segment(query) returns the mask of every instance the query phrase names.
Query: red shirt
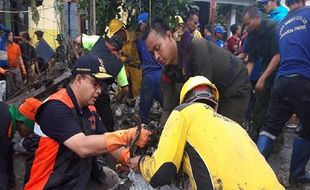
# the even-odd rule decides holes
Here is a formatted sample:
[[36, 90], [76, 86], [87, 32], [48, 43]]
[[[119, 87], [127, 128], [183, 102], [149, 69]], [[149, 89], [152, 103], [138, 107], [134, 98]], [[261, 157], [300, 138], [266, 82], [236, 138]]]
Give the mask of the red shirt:
[[235, 53], [239, 50], [233, 47], [238, 46], [240, 39], [237, 37], [235, 37], [234, 35], [230, 37], [227, 42], [227, 48], [230, 52]]

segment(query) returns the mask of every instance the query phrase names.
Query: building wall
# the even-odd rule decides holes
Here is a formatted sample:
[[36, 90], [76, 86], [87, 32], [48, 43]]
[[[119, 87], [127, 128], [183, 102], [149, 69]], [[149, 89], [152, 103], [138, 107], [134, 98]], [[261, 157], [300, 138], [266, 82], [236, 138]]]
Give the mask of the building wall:
[[37, 42], [36, 35], [35, 37], [34, 33], [36, 30], [40, 30], [44, 32], [44, 38], [51, 47], [55, 49], [58, 45], [55, 39], [59, 31], [60, 25], [60, 16], [59, 14], [57, 15], [55, 10], [53, 6], [54, 4], [54, 0], [44, 0], [42, 6], [37, 7], [38, 11], [40, 15], [40, 19], [38, 25], [35, 24], [32, 20], [32, 15], [29, 7], [29, 27], [28, 31], [33, 40], [32, 41], [33, 45]]

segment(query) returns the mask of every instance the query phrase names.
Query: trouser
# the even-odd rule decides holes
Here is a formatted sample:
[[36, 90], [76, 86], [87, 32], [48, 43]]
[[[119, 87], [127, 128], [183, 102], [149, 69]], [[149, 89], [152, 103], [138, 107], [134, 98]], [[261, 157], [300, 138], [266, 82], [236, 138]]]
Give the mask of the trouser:
[[[111, 107], [110, 106], [110, 98], [108, 93], [107, 90], [102, 90], [102, 92], [99, 97], [95, 103], [96, 110], [100, 117], [102, 122], [108, 131], [110, 132], [114, 131], [114, 118]], [[105, 86], [104, 88], [106, 88]]]
[[261, 129], [263, 125], [264, 120], [269, 102], [270, 98], [271, 89], [273, 85], [274, 81], [274, 74], [273, 74], [265, 80], [265, 87], [263, 91], [257, 92], [256, 90], [255, 95], [256, 100], [255, 102], [253, 110], [252, 118], [253, 124], [252, 122], [251, 128], [253, 132], [252, 136], [252, 138], [256, 139], [257, 137], [257, 135]]
[[[247, 121], [251, 121], [252, 117], [253, 110], [256, 100], [255, 92], [253, 89], [250, 94], [250, 98], [246, 114], [246, 119]], [[254, 89], [257, 81], [251, 81], [252, 88]]]
[[11, 68], [7, 70], [10, 72], [7, 76], [7, 97], [8, 99], [17, 92], [23, 87], [23, 81], [20, 68]]
[[293, 113], [296, 113], [300, 120], [302, 124], [302, 128], [299, 135], [303, 139], [310, 140], [310, 79], [297, 75], [298, 76], [286, 77], [280, 77], [275, 83], [272, 89], [271, 94], [270, 100], [264, 121], [263, 132], [266, 132], [275, 137], [278, 137], [286, 123], [290, 118]]
[[125, 65], [126, 71], [126, 73], [129, 79], [130, 87], [130, 96], [133, 98], [138, 97], [140, 93], [141, 81], [142, 77], [142, 73], [141, 68], [131, 66], [127, 65]]
[[0, 83], [0, 101], [2, 101], [6, 99], [6, 81], [5, 80], [1, 80]]
[[142, 123], [148, 124], [149, 120], [149, 113], [154, 101], [155, 100], [159, 101], [162, 107], [162, 105], [163, 99], [160, 87], [160, 83], [161, 71], [155, 71], [144, 74], [143, 73], [141, 86], [140, 101], [140, 105], [139, 114]]
[[6, 190], [10, 189], [15, 186], [15, 177], [13, 167], [13, 157], [12, 159], [13, 154], [13, 150], [8, 133], [11, 121], [11, 117], [9, 113], [8, 108], [4, 103], [0, 102], [0, 120], [1, 124], [0, 131], [0, 147], [1, 145], [0, 152], [0, 189], [2, 190]]

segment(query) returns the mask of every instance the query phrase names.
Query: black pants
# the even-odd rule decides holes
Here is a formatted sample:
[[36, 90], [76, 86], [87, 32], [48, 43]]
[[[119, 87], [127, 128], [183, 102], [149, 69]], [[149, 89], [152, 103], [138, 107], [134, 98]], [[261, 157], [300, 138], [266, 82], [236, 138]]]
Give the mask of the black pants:
[[11, 121], [11, 117], [9, 112], [8, 110], [8, 106], [2, 102], [0, 102], [0, 121], [1, 125], [0, 130], [0, 147], [1, 145], [0, 152], [0, 189], [3, 190], [11, 189], [11, 188], [15, 187], [15, 177], [13, 167], [13, 160], [12, 156], [13, 154], [13, 150], [8, 133]]
[[101, 94], [95, 103], [95, 105], [97, 112], [99, 115], [102, 121], [102, 122], [108, 131], [110, 132], [114, 131], [114, 118], [111, 107], [110, 106], [110, 98], [108, 93], [106, 89], [103, 89]]
[[302, 129], [300, 133], [300, 137], [305, 139], [310, 140], [310, 79], [298, 75], [291, 77], [280, 77], [274, 84], [272, 88], [270, 100], [267, 110], [263, 127], [263, 131], [265, 131], [277, 137], [278, 137], [286, 123], [294, 112], [299, 117], [302, 124]]

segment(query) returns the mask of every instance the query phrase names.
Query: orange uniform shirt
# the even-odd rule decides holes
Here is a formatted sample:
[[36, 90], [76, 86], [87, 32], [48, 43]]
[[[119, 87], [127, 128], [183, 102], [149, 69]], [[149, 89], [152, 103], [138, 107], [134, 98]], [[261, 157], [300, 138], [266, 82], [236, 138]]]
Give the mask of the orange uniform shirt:
[[19, 45], [15, 43], [11, 43], [13, 44], [8, 44], [7, 47], [8, 63], [10, 68], [14, 68], [19, 67], [19, 63], [21, 55], [21, 51]]

